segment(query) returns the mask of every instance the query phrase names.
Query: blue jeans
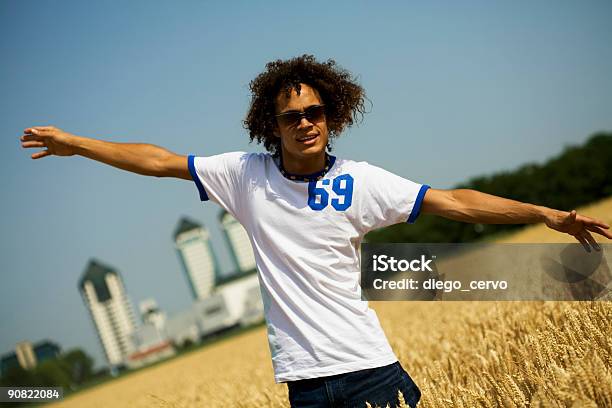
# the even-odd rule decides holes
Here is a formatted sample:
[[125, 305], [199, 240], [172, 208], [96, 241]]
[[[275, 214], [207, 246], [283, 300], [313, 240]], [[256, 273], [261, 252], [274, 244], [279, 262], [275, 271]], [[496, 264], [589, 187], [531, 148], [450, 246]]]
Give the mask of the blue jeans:
[[377, 405], [383, 408], [388, 404], [392, 408], [399, 406], [398, 395], [398, 390], [402, 392], [405, 402], [412, 408], [416, 407], [421, 395], [420, 390], [400, 364], [397, 362], [387, 366], [324, 377], [287, 382], [291, 407], [296, 408], [341, 408], [366, 407], [366, 401], [370, 403], [373, 408]]

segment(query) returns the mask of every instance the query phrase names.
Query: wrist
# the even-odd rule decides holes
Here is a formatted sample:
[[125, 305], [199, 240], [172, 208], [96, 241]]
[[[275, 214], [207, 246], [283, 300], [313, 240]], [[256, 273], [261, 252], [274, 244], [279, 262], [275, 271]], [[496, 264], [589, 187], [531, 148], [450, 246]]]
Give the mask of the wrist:
[[89, 144], [92, 140], [92, 139], [71, 134], [68, 143], [71, 148], [76, 155], [86, 156], [87, 151], [91, 151]]
[[540, 222], [544, 223], [548, 226], [554, 225], [559, 217], [563, 212], [553, 209], [547, 207], [539, 206], [538, 211]]

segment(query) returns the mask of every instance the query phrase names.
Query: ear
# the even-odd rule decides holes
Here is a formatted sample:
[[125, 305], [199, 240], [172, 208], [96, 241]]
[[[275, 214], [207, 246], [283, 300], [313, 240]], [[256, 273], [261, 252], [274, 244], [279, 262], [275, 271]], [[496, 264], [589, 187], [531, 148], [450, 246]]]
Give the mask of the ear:
[[281, 137], [280, 131], [278, 125], [275, 125], [272, 131], [273, 135], [278, 138], [282, 138]]

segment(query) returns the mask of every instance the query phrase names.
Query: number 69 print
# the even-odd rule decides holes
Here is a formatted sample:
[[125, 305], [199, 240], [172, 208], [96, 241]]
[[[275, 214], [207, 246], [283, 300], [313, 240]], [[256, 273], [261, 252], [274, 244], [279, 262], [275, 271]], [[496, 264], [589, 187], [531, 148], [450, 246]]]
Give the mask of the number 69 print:
[[[331, 189], [336, 196], [330, 200], [332, 207], [338, 211], [344, 211], [350, 207], [352, 203], [353, 187], [353, 182], [354, 180], [350, 174], [344, 174], [334, 178]], [[320, 181], [321, 186], [317, 187], [318, 181], [310, 181], [308, 187], [308, 206], [315, 211], [320, 211], [327, 207], [329, 200], [329, 193], [326, 188], [330, 183], [330, 179], [324, 179]]]

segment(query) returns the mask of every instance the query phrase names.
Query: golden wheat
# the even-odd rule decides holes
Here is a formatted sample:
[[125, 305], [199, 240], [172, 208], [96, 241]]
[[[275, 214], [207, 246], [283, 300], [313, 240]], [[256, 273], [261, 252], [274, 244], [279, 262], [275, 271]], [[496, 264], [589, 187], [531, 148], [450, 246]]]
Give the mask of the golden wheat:
[[[392, 346], [402, 364], [422, 390], [422, 397], [419, 407], [427, 408], [462, 407], [612, 407], [612, 302], [372, 302]], [[204, 407], [288, 407], [286, 386], [274, 383], [269, 351], [264, 328], [260, 328], [71, 396], [52, 407], [172, 407], [181, 408]], [[572, 238], [562, 236], [539, 225], [506, 238], [503, 242], [571, 242]], [[584, 209], [584, 213], [612, 223], [612, 198]], [[400, 406], [406, 406], [404, 396], [397, 395]]]

